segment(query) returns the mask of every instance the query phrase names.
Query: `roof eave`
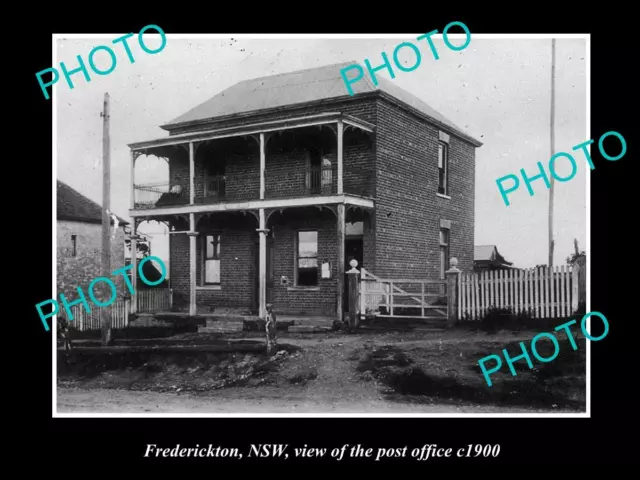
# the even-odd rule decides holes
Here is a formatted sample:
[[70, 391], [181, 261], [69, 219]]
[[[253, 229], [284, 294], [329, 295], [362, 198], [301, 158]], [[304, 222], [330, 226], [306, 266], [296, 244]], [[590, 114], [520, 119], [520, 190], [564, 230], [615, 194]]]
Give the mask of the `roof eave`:
[[[56, 220], [68, 221], [72, 221], [84, 223], [101, 224], [102, 220], [91, 218], [74, 216], [66, 215], [58, 215]], [[125, 226], [131, 223], [124, 220], [120, 219], [118, 226]]]
[[316, 100], [308, 102], [303, 102], [276, 107], [248, 111], [239, 113], [182, 122], [168, 123], [160, 126], [161, 129], [170, 132], [179, 128], [194, 127], [214, 122], [222, 122], [270, 114], [303, 108], [312, 107], [328, 103], [336, 103], [347, 100], [351, 100], [376, 96], [377, 92], [364, 92], [352, 96], [346, 95], [320, 100]]
[[261, 132], [274, 131], [278, 130], [331, 123], [341, 120], [346, 123], [366, 131], [375, 131], [375, 125], [358, 118], [339, 112], [326, 112], [317, 115], [287, 118], [265, 122], [247, 124], [230, 127], [184, 133], [156, 139], [132, 143], [126, 145], [132, 150], [143, 150], [171, 145], [183, 144], [193, 141], [211, 140], [217, 138], [252, 135]]
[[468, 142], [475, 147], [481, 147], [483, 143], [471, 136], [440, 121], [413, 107], [382, 90], [378, 89], [368, 92], [364, 92], [353, 95], [346, 95], [308, 102], [304, 102], [271, 108], [255, 110], [234, 114], [182, 122], [168, 123], [159, 127], [162, 129], [169, 132], [182, 128], [196, 127], [202, 125], [214, 122], [222, 122], [288, 111], [303, 108], [307, 108], [329, 103], [337, 103], [345, 101], [351, 101], [371, 97], [380, 97], [392, 102], [437, 126], [443, 130]]

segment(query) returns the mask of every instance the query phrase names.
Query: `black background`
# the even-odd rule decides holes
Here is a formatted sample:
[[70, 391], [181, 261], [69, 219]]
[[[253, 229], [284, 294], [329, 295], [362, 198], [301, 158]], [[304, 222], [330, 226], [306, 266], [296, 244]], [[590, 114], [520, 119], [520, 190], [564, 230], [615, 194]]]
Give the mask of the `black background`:
[[[19, 351], [7, 367], [16, 368], [24, 385], [17, 392], [6, 384], [4, 395], [26, 409], [17, 434], [23, 437], [19, 450], [31, 458], [25, 467], [43, 467], [54, 473], [93, 475], [106, 469], [141, 463], [142, 467], [201, 464], [212, 476], [225, 474], [216, 468], [225, 464], [279, 464], [285, 468], [322, 462], [342, 465], [346, 463], [415, 465], [425, 470], [435, 464], [484, 463], [628, 463], [634, 461], [636, 388], [633, 326], [640, 321], [635, 314], [632, 278], [638, 284], [635, 224], [639, 218], [637, 200], [629, 200], [637, 182], [630, 169], [637, 162], [638, 102], [635, 43], [622, 22], [633, 14], [599, 4], [589, 11], [585, 5], [564, 11], [538, 3], [510, 4], [507, 9], [495, 6], [472, 12], [461, 4], [442, 13], [431, 3], [389, 5], [366, 3], [268, 5], [264, 10], [245, 4], [236, 11], [226, 4], [150, 4], [136, 14], [130, 5], [112, 4], [72, 7], [59, 14], [40, 12], [37, 19], [32, 18], [18, 45], [7, 36], [17, 60], [5, 60], [5, 77], [12, 87], [5, 89], [5, 114], [13, 128], [4, 130], [5, 166], [16, 165], [21, 171], [20, 180], [6, 172], [5, 189], [17, 188], [5, 214], [7, 264], [22, 262], [4, 277], [10, 281], [4, 292], [12, 316], [5, 319]], [[473, 33], [591, 33], [591, 136], [595, 141], [590, 151], [596, 168], [591, 173], [591, 244], [588, 253], [591, 263], [591, 311], [601, 311], [610, 321], [609, 335], [601, 342], [591, 342], [591, 419], [525, 418], [367, 418], [280, 418], [86, 419], [52, 418], [51, 332], [44, 332], [34, 304], [51, 297], [52, 174], [51, 159], [51, 101], [44, 99], [34, 73], [51, 66], [52, 33], [135, 33], [148, 24], [157, 24], [167, 33], [299, 33], [388, 33], [441, 31], [451, 21], [463, 21]], [[147, 443], [168, 447], [215, 444], [247, 450], [250, 443], [279, 443], [329, 448], [360, 444], [366, 448], [420, 446], [431, 443], [456, 449], [471, 444], [501, 444], [499, 458], [433, 459], [420, 463], [410, 458], [398, 460], [344, 459], [338, 463], [328, 455], [322, 460], [225, 459], [143, 458]], [[627, 139], [627, 154], [614, 163], [601, 157], [596, 147], [599, 136], [614, 129]], [[27, 297], [16, 300], [10, 292], [19, 292]], [[77, 75], [76, 88], [82, 88], [82, 75]], [[21, 96], [12, 89], [17, 86], [27, 91]], [[23, 331], [16, 342], [15, 327]], [[17, 288], [18, 280], [29, 287]], [[18, 100], [16, 108], [7, 105]]]

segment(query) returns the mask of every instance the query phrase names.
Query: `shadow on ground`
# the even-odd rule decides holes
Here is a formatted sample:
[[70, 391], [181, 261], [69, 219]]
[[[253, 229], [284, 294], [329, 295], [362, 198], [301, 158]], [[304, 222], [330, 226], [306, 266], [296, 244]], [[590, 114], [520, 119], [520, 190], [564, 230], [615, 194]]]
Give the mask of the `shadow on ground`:
[[[561, 345], [559, 356], [549, 363], [540, 363], [532, 356], [534, 368], [530, 370], [524, 358], [513, 364], [518, 376], [512, 376], [504, 357], [502, 369], [491, 377], [492, 387], [488, 387], [477, 361], [485, 356], [499, 353], [503, 347], [515, 358], [521, 352], [517, 341], [498, 346], [491, 344], [486, 347], [476, 344], [465, 350], [462, 345], [458, 348], [402, 350], [399, 345], [388, 345], [375, 348], [365, 346], [364, 350], [352, 356], [350, 360], [357, 360], [356, 369], [365, 380], [377, 380], [386, 399], [394, 402], [474, 404], [487, 405], [555, 408], [584, 410], [586, 388], [585, 339], [578, 339], [578, 351], [574, 351], [567, 345]], [[538, 345], [538, 351], [543, 356], [552, 356], [551, 346]], [[495, 364], [489, 363], [488, 368]]]

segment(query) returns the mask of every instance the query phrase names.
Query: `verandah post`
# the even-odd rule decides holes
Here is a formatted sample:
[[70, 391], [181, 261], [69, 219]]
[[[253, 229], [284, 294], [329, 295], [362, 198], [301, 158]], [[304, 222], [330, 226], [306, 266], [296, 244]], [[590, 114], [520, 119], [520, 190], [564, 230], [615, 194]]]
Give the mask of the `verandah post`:
[[453, 256], [450, 261], [451, 268], [445, 272], [447, 283], [447, 322], [449, 327], [454, 327], [457, 323], [459, 318], [458, 305], [458, 278], [461, 272], [457, 267], [458, 259]]
[[338, 259], [337, 272], [338, 270], [337, 286], [338, 290], [337, 295], [337, 318], [339, 322], [343, 322], [343, 302], [345, 275], [345, 204], [338, 204], [337, 209], [337, 230], [338, 252]]
[[195, 316], [197, 312], [196, 303], [196, 241], [197, 233], [195, 230], [195, 217], [193, 213], [189, 213], [190, 227], [190, 231], [188, 232], [189, 240], [190, 277], [189, 278], [190, 282], [189, 297], [189, 316]]

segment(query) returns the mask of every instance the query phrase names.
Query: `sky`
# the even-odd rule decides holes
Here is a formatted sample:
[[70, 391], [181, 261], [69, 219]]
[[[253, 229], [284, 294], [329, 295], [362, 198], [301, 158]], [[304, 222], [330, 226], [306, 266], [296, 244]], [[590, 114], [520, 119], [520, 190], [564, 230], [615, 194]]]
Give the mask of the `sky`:
[[[116, 47], [117, 63], [112, 73], [102, 76], [92, 73], [90, 83], [79, 73], [71, 76], [76, 88], [69, 89], [62, 76], [53, 90], [57, 107], [57, 178], [98, 203], [102, 203], [102, 108], [105, 91], [110, 94], [111, 186], [111, 207], [116, 214], [127, 219], [130, 202], [130, 152], [126, 144], [167, 136], [159, 127], [241, 80], [348, 61], [364, 64], [365, 57], [375, 66], [382, 63], [381, 51], [392, 57], [394, 47], [405, 40], [420, 48], [423, 63], [413, 72], [398, 71], [391, 81], [420, 98], [484, 144], [476, 150], [476, 180], [475, 245], [496, 244], [500, 253], [517, 267], [529, 267], [548, 262], [548, 213], [549, 191], [540, 179], [532, 183], [535, 195], [530, 197], [521, 178], [520, 188], [508, 196], [511, 203], [507, 208], [497, 187], [496, 179], [523, 169], [531, 176], [538, 174], [537, 161], [547, 166], [552, 153], [550, 144], [551, 38], [489, 38], [474, 34], [468, 47], [459, 52], [448, 49], [441, 38], [433, 37], [440, 58], [435, 61], [425, 41], [416, 42], [417, 33], [390, 38], [278, 38], [176, 38], [168, 34], [165, 49], [154, 55], [143, 52], [134, 35], [129, 42], [135, 62], [131, 65], [124, 51]], [[556, 103], [554, 152], [571, 152], [572, 147], [587, 140], [587, 62], [586, 39], [560, 38], [556, 40]], [[574, 251], [574, 239], [586, 250], [586, 175], [589, 170], [582, 154], [576, 154], [577, 174], [569, 182], [554, 182], [554, 264], [565, 264], [565, 258]], [[103, 37], [58, 39], [56, 67], [63, 61], [69, 70], [78, 66], [77, 54], [85, 59], [94, 47], [108, 44], [121, 33]], [[136, 184], [168, 180], [168, 167], [161, 158], [140, 156], [136, 162]], [[152, 236], [152, 253], [168, 263], [168, 236], [162, 223], [143, 223], [139, 230]], [[107, 70], [109, 64], [106, 52], [95, 56], [96, 67]], [[567, 176], [571, 167], [562, 161], [556, 167], [557, 176]], [[160, 38], [146, 40], [151, 50], [160, 46]], [[453, 44], [461, 44], [463, 39], [452, 37]], [[411, 60], [410, 51], [399, 59]], [[390, 79], [388, 73], [380, 70], [378, 74]]]

